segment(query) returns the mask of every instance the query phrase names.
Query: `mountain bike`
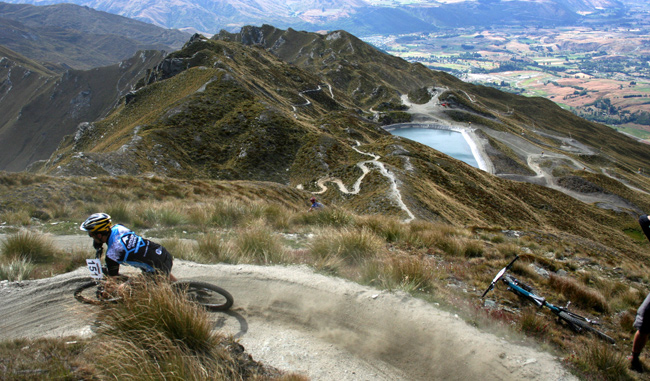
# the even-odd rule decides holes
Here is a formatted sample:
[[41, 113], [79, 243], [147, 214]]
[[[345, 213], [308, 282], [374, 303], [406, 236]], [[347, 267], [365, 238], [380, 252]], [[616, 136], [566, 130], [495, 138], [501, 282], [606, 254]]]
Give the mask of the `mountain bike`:
[[[176, 281], [171, 284], [172, 288], [186, 296], [187, 299], [202, 306], [211, 311], [226, 311], [233, 305], [234, 300], [231, 294], [223, 288], [205, 282], [195, 281]], [[105, 274], [107, 269], [102, 266], [99, 258], [94, 259], [87, 259], [87, 263], [92, 279], [76, 288], [74, 292], [74, 296], [79, 302], [96, 305], [101, 305], [118, 302], [122, 297], [117, 293], [108, 290]], [[129, 277], [121, 275], [115, 280], [119, 283], [129, 283]]]
[[568, 310], [571, 301], [564, 307], [554, 305], [550, 303], [543, 297], [536, 295], [531, 287], [527, 285], [510, 275], [506, 273], [520, 256], [516, 256], [509, 264], [499, 271], [489, 286], [482, 295], [483, 299], [489, 291], [491, 291], [500, 280], [507, 286], [507, 290], [531, 302], [540, 308], [545, 307], [558, 317], [558, 321], [563, 321], [575, 332], [589, 331], [595, 334], [600, 338], [610, 343], [614, 344], [615, 340], [609, 336], [593, 327], [593, 325], [599, 325], [597, 321], [577, 314]]

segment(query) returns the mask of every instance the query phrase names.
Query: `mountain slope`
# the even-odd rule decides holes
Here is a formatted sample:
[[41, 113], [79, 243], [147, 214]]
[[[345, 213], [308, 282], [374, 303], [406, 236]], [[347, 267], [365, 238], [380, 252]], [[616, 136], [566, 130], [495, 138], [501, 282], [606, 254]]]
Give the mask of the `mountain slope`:
[[181, 31], [164, 29], [141, 22], [84, 7], [68, 4], [44, 6], [19, 5], [0, 3], [0, 44], [33, 60], [49, 63], [55, 71], [60, 66], [83, 69], [110, 65], [132, 57], [138, 50], [177, 50], [191, 36]]
[[70, 70], [61, 75], [56, 75], [37, 64], [7, 50], [1, 51], [5, 57], [0, 62], [0, 77], [3, 81], [0, 87], [0, 152], [0, 168], [12, 171], [24, 170], [28, 165], [38, 160], [47, 159], [59, 144], [64, 136], [75, 132], [79, 124], [103, 116], [117, 104], [118, 100], [130, 91], [137, 80], [149, 69], [155, 66], [162, 58], [162, 53], [158, 51], [143, 52], [119, 64], [85, 71]]
[[[503, 179], [469, 166], [432, 149], [388, 134], [360, 108], [370, 98], [355, 96], [355, 91], [342, 80], [329, 82], [335, 71], [324, 68], [325, 76], [312, 66], [304, 70], [280, 60], [258, 45], [246, 46], [234, 41], [210, 40], [195, 36], [183, 49], [168, 56], [142, 83], [142, 87], [105, 119], [85, 126], [67, 138], [43, 168], [44, 172], [61, 175], [142, 174], [151, 172], [174, 177], [272, 181], [319, 193], [326, 202], [347, 207], [360, 213], [383, 213], [409, 219], [409, 212], [416, 217], [464, 225], [517, 227], [568, 233], [596, 241], [606, 240], [613, 247], [623, 248], [630, 242], [620, 228], [630, 221], [633, 211], [603, 209], [542, 186]], [[403, 63], [405, 70], [396, 69], [394, 75], [402, 79], [384, 92], [393, 98], [398, 88], [417, 90], [418, 86], [431, 87], [458, 84], [458, 88], [445, 90], [444, 95], [452, 107], [447, 110], [449, 120], [458, 124], [470, 119], [481, 130], [520, 135], [527, 124], [526, 112], [537, 107], [545, 117], [536, 128], [550, 128], [559, 122], [585, 129], [585, 134], [604, 133], [608, 128], [575, 119], [549, 102], [508, 95], [505, 99], [516, 104], [516, 113], [506, 114], [508, 102], [499, 103], [499, 95], [431, 71], [427, 82], [417, 65]], [[573, 171], [567, 166], [558, 169], [623, 197], [640, 210], [650, 209], [649, 196], [631, 191], [603, 175]], [[369, 48], [357, 61], [374, 65], [391, 59]], [[321, 43], [329, 46], [352, 41], [341, 31], [324, 37]], [[490, 137], [493, 151], [513, 161], [518, 156]], [[533, 143], [559, 150], [549, 138], [534, 137]], [[347, 192], [334, 185], [336, 178], [348, 186]], [[639, 145], [639, 154], [648, 157], [648, 148]], [[332, 54], [338, 58], [341, 67], [349, 57]], [[307, 40], [318, 40], [318, 35], [300, 35]], [[361, 186], [354, 192], [350, 191], [356, 181]], [[635, 181], [648, 181], [627, 173]], [[612, 135], [612, 139], [634, 146]], [[496, 115], [502, 109], [505, 116]]]

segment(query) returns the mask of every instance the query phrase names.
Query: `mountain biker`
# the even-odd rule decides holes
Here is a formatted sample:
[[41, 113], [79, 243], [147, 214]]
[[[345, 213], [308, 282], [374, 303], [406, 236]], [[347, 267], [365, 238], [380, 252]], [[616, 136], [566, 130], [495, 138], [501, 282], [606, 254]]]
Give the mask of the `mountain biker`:
[[314, 196], [310, 199], [311, 205], [308, 211], [309, 212], [316, 210], [317, 211], [322, 209], [323, 208], [323, 204], [319, 203]]
[[[635, 371], [642, 373], [644, 369], [639, 357], [650, 335], [650, 292], [646, 297], [644, 301], [638, 309], [635, 321], [633, 325], [637, 330], [634, 337], [632, 351], [632, 356], [630, 356], [630, 368]], [[646, 215], [639, 216], [639, 223], [646, 237], [650, 240], [650, 218]]]
[[153, 274], [157, 273], [168, 275], [171, 281], [177, 281], [171, 273], [173, 262], [173, 257], [163, 246], [141, 237], [122, 225], [112, 223], [110, 215], [103, 213], [95, 213], [88, 217], [80, 226], [80, 230], [87, 231], [89, 236], [93, 239], [93, 246], [97, 251], [97, 257], [101, 256], [103, 249], [103, 244], [107, 245], [105, 260], [109, 277], [119, 276], [120, 263], [140, 268], [144, 273]]

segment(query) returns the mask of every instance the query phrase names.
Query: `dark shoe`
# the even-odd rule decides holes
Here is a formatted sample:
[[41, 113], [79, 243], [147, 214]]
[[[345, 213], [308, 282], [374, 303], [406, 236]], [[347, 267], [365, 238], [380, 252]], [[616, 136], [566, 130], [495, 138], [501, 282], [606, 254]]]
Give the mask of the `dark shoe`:
[[639, 358], [634, 358], [630, 356], [629, 358], [630, 362], [630, 369], [634, 371], [639, 373], [643, 373], [644, 371], [644, 367], [642, 363]]

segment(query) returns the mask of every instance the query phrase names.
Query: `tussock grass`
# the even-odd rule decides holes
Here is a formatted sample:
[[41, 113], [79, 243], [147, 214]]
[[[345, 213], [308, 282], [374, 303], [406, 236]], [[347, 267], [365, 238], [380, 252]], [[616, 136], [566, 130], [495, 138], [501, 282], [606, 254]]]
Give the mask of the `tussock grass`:
[[584, 379], [627, 380], [635, 380], [636, 378], [631, 375], [628, 369], [629, 363], [624, 355], [617, 351], [612, 346], [599, 343], [590, 343], [590, 345], [578, 346], [574, 353], [565, 358], [565, 362], [573, 366], [580, 372]]
[[90, 364], [91, 373], [100, 379], [125, 379], [129, 380], [156, 379], [200, 380], [207, 379], [233, 380], [248, 379], [273, 379], [271, 371], [241, 353], [243, 348], [231, 337], [227, 337], [213, 330], [213, 325], [207, 312], [200, 307], [191, 303], [183, 296], [173, 290], [168, 283], [161, 279], [152, 280], [144, 277], [133, 283], [131, 289], [122, 302], [105, 311], [100, 317], [101, 325], [97, 337], [87, 356], [93, 360]]
[[298, 213], [294, 215], [290, 222], [296, 225], [306, 225], [325, 226], [341, 228], [350, 227], [356, 224], [357, 217], [350, 213], [345, 211], [345, 210], [333, 207], [328, 207], [322, 210], [314, 212], [308, 212]]
[[365, 227], [360, 229], [324, 230], [314, 238], [310, 245], [310, 250], [313, 256], [317, 258], [337, 257], [349, 264], [360, 264], [365, 260], [381, 253], [384, 246], [384, 241], [374, 233]]
[[243, 223], [247, 217], [248, 213], [246, 206], [241, 202], [230, 199], [218, 200], [211, 206], [211, 214], [210, 223], [216, 226], [224, 228], [236, 226]]
[[118, 221], [122, 224], [131, 224], [135, 217], [134, 204], [121, 201], [122, 202], [118, 202], [110, 203], [106, 208], [102, 209], [105, 210], [105, 213], [109, 214], [114, 222]]
[[503, 242], [497, 244], [496, 248], [498, 252], [502, 257], [503, 258], [513, 258], [518, 255], [521, 254], [521, 250], [519, 246], [514, 243], [510, 242]]
[[589, 288], [579, 283], [571, 278], [559, 276], [551, 274], [549, 280], [549, 284], [551, 288], [560, 293], [567, 299], [584, 308], [590, 308], [600, 312], [608, 312], [610, 309], [607, 301], [602, 294], [593, 288]]
[[9, 261], [5, 263], [0, 264], [0, 280], [21, 281], [29, 278], [34, 270], [36, 266], [31, 262], [24, 258], [17, 258]]
[[396, 242], [403, 240], [407, 237], [408, 230], [408, 226], [394, 218], [376, 215], [374, 216], [368, 216], [363, 218], [358, 221], [359, 226], [368, 228], [369, 229], [389, 243]]
[[549, 325], [549, 321], [546, 317], [538, 315], [538, 310], [530, 308], [526, 308], [522, 313], [520, 318], [518, 322], [519, 329], [527, 335], [540, 338], [544, 337], [548, 333], [550, 329]]
[[422, 292], [431, 292], [434, 288], [434, 281], [433, 270], [429, 264], [421, 258], [409, 255], [391, 255], [375, 261], [370, 261], [363, 267], [363, 280], [367, 283], [389, 289], [399, 289], [409, 293]]
[[19, 210], [17, 211], [6, 211], [0, 214], [0, 221], [5, 222], [10, 225], [21, 226], [30, 226], [32, 222], [29, 212], [26, 210]]
[[27, 381], [40, 380], [61, 380], [92, 379], [83, 370], [83, 353], [87, 343], [83, 340], [72, 337], [66, 337], [57, 339], [19, 339], [0, 343], [0, 357], [2, 361], [2, 367], [0, 367], [0, 378], [4, 380], [23, 380]]
[[198, 238], [198, 243], [196, 251], [199, 257], [200, 258], [207, 263], [216, 263], [220, 262], [227, 263], [239, 263], [239, 258], [229, 244], [223, 238], [221, 234], [209, 233]]
[[234, 239], [233, 244], [241, 257], [243, 262], [250, 262], [260, 264], [272, 264], [285, 263], [287, 258], [285, 249], [279, 236], [273, 232], [261, 222], [259, 222], [249, 227], [240, 230]]
[[2, 254], [2, 258], [9, 261], [24, 259], [31, 262], [38, 263], [51, 263], [56, 253], [55, 246], [50, 238], [42, 234], [33, 232], [26, 230], [22, 230], [17, 233], [8, 236], [0, 242], [0, 250]]
[[130, 293], [126, 296], [123, 302], [108, 310], [103, 314], [101, 334], [107, 336], [118, 338], [128, 338], [129, 341], [140, 342], [151, 338], [150, 334], [156, 331], [155, 340], [164, 337], [181, 346], [186, 350], [197, 355], [208, 353], [219, 340], [212, 332], [212, 325], [208, 315], [197, 306], [188, 302], [183, 296], [176, 293], [162, 278], [150, 280], [146, 277], [140, 277], [130, 283]]

